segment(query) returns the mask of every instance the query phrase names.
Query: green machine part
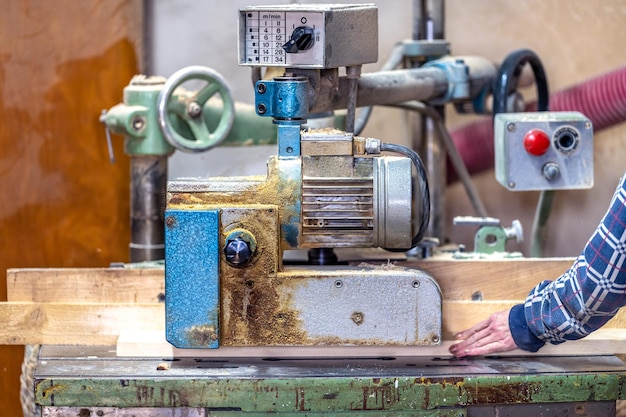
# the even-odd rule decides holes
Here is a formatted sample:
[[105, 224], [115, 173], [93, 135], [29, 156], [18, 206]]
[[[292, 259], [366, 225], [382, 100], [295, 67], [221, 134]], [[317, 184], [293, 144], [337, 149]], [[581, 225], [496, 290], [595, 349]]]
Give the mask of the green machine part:
[[124, 98], [123, 103], [116, 105], [103, 115], [102, 120], [110, 131], [125, 136], [125, 153], [132, 156], [151, 155], [163, 156], [172, 154], [176, 148], [164, 140], [159, 127], [156, 105], [157, 99], [166, 80], [162, 77], [154, 76], [136, 75], [131, 81], [128, 86], [124, 88]]
[[[216, 145], [225, 146], [248, 146], [277, 144], [278, 127], [271, 119], [258, 116], [254, 105], [240, 102], [233, 102], [230, 96], [230, 90], [221, 76], [209, 68], [194, 66], [181, 69], [169, 78], [157, 76], [136, 75], [125, 89], [123, 102], [104, 112], [100, 119], [110, 132], [121, 135], [125, 138], [125, 153], [131, 156], [170, 156], [176, 148], [189, 152], [199, 152], [207, 150]], [[197, 92], [191, 92], [179, 87], [184, 83], [193, 80], [200, 80], [208, 82], [207, 86]], [[345, 122], [345, 114], [335, 114], [333, 126], [342, 126]], [[226, 131], [222, 139], [214, 140], [209, 137], [218, 131]], [[169, 130], [176, 140], [167, 140], [164, 129]], [[231, 125], [223, 129], [226, 119], [232, 118], [229, 112], [233, 112]], [[159, 117], [159, 105], [160, 101], [164, 108], [164, 114]], [[218, 92], [223, 100], [213, 100], [212, 96]], [[195, 113], [201, 107], [202, 119], [197, 119]]]
[[[164, 138], [159, 122], [157, 107], [158, 98], [166, 82], [165, 77], [136, 75], [124, 89], [123, 102], [103, 113], [101, 120], [112, 133], [122, 135], [125, 140], [124, 151], [131, 156], [139, 156], [148, 155], [167, 156], [175, 152], [175, 147]], [[236, 102], [234, 106], [234, 122], [228, 133], [220, 144], [226, 146], [247, 146], [276, 144], [277, 128], [271, 120], [257, 116], [253, 105]], [[203, 118], [209, 132], [214, 131], [220, 122], [225, 110], [223, 104], [214, 100], [209, 100], [202, 107]], [[175, 111], [169, 111], [169, 120], [174, 130], [184, 138], [193, 141], [195, 137], [188, 125]], [[169, 103], [184, 102], [190, 95], [187, 91], [179, 90], [168, 99]]]
[[[115, 357], [115, 349], [96, 348], [57, 346], [43, 346], [35, 372], [35, 402], [52, 416], [85, 415], [156, 416], [177, 415], [231, 417], [292, 416], [337, 417], [450, 417], [603, 416], [615, 415], [615, 401], [625, 397], [626, 367], [616, 356], [592, 356], [558, 357], [524, 356], [459, 360], [452, 358], [411, 357], [305, 358], [255, 357], [183, 357], [174, 359]], [[81, 355], [79, 359], [70, 360], [72, 353]]]

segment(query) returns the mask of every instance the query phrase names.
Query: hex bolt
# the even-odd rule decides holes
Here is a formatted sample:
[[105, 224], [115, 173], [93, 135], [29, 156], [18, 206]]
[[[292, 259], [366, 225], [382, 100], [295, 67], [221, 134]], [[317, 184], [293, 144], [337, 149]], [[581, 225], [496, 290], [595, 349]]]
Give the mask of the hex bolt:
[[233, 266], [238, 267], [244, 266], [251, 259], [252, 253], [250, 246], [245, 240], [240, 237], [238, 237], [227, 241], [224, 249], [224, 253], [227, 262]]
[[194, 118], [199, 116], [202, 112], [202, 107], [195, 101], [193, 101], [188, 104], [187, 108], [187, 112], [189, 116]]
[[167, 216], [165, 220], [165, 222], [166, 226], [170, 227], [170, 228], [174, 226], [176, 222], [175, 218], [172, 216]]
[[141, 116], [137, 116], [133, 118], [131, 123], [132, 127], [135, 131], [138, 131], [142, 129], [145, 125], [145, 119]]
[[361, 312], [353, 312], [351, 316], [351, 320], [357, 325], [361, 325], [363, 323], [364, 319], [364, 314]]
[[257, 84], [257, 91], [259, 94], [263, 94], [267, 91], [267, 87], [265, 83], [261, 83]]
[[261, 103], [257, 106], [257, 112], [262, 115], [263, 114], [265, 114], [267, 112], [267, 108], [265, 104]]

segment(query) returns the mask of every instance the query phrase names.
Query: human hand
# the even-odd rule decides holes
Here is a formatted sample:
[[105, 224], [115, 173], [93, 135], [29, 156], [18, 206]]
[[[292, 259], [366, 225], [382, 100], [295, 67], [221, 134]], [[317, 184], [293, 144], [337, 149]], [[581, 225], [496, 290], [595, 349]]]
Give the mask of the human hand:
[[459, 357], [483, 355], [491, 353], [509, 351], [517, 348], [512, 336], [509, 326], [508, 321], [510, 310], [506, 310], [492, 314], [488, 319], [482, 321], [470, 328], [462, 331], [455, 335], [455, 339], [462, 341], [451, 346], [449, 350], [454, 356]]

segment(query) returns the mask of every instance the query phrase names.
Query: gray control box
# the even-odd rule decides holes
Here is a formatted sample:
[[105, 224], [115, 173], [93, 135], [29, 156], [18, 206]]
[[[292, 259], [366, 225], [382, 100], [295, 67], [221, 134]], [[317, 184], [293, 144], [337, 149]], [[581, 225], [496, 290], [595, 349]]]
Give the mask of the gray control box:
[[305, 68], [312, 69], [336, 68], [376, 62], [378, 58], [378, 8], [373, 4], [291, 4], [270, 6], [251, 6], [239, 10], [239, 64], [246, 66]]
[[570, 189], [585, 189], [593, 186], [593, 129], [591, 121], [579, 112], [526, 112], [496, 114], [494, 124], [495, 146], [495, 172], [497, 181], [509, 190], [516, 191]]

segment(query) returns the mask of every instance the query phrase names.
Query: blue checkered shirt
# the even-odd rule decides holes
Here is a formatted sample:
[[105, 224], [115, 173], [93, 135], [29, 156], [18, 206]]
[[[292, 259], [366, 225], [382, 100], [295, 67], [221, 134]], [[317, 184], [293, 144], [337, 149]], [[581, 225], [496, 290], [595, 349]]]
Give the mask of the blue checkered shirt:
[[601, 327], [615, 315], [620, 308], [626, 304], [626, 173], [621, 180], [612, 199], [608, 210], [598, 227], [570, 269], [554, 281], [543, 281], [530, 292], [524, 304], [513, 307], [509, 316], [509, 324], [514, 339], [519, 348], [531, 351], [536, 351], [547, 342], [554, 344], [582, 338]]

